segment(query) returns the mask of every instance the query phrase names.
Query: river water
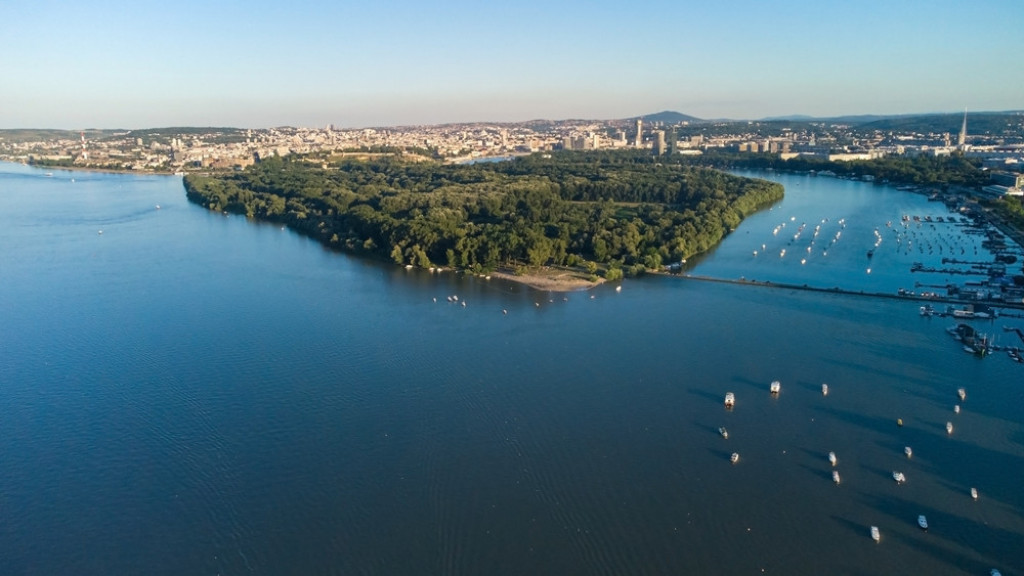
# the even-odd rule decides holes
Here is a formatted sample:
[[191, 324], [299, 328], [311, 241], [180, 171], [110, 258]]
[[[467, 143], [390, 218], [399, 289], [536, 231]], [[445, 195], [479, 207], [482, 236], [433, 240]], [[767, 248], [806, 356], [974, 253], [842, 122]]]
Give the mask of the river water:
[[[888, 574], [1024, 573], [1024, 425], [1024, 368], [1001, 353], [984, 359], [965, 354], [945, 332], [949, 320], [920, 317], [910, 302], [650, 276], [567, 296], [450, 273], [434, 274], [339, 255], [287, 230], [206, 211], [186, 201], [180, 178], [42, 171], [3, 163], [0, 175], [0, 557], [8, 574]], [[827, 178], [769, 174], [787, 187], [783, 202], [748, 219], [713, 252], [691, 264], [690, 273], [882, 292], [947, 279], [908, 273], [911, 261], [933, 265], [944, 256], [973, 257], [979, 240], [953, 225], [899, 227], [901, 215], [947, 215], [943, 206], [890, 188]], [[1024, 328], [1024, 320], [1002, 319], [974, 325], [1012, 344], [1002, 324]], [[829, 451], [835, 451], [842, 484], [832, 483]], [[968, 397], [956, 415], [957, 387], [966, 387]], [[721, 399], [734, 391], [737, 406], [726, 412]], [[778, 398], [767, 391], [775, 378], [783, 384]], [[930, 520], [927, 533], [916, 526], [919, 513]], [[868, 260], [877, 227], [883, 239]], [[892, 481], [893, 470], [905, 472], [906, 484]]]

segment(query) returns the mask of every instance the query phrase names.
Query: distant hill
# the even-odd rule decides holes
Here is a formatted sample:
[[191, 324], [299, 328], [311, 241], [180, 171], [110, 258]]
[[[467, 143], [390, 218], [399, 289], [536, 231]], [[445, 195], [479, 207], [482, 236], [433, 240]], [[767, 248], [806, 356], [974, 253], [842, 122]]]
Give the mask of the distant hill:
[[[963, 113], [952, 113], [948, 114], [935, 114], [892, 117], [858, 124], [858, 128], [862, 130], [931, 133], [959, 133], [963, 120]], [[1020, 135], [1024, 128], [1024, 112], [979, 112], [967, 114], [968, 134], [1009, 135]]]
[[704, 122], [699, 118], [674, 111], [663, 111], [657, 113], [634, 117], [626, 120], [634, 121], [639, 118], [646, 122], [657, 122], [671, 125], [686, 122], [693, 123]]
[[[848, 124], [863, 130], [930, 133], [959, 133], [963, 119], [963, 112], [954, 113], [924, 113], [892, 115], [850, 115], [830, 117], [816, 117], [805, 115], [793, 115], [762, 118], [761, 122], [816, 122]], [[968, 112], [968, 134], [1020, 134], [1024, 122], [1024, 112], [1018, 111], [994, 112]]]

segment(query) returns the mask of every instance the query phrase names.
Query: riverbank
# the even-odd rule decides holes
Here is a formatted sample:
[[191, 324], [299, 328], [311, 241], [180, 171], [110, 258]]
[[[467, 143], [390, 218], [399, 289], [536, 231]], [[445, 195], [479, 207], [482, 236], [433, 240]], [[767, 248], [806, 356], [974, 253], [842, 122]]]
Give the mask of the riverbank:
[[565, 269], [545, 267], [525, 273], [517, 274], [509, 270], [499, 270], [491, 273], [491, 277], [522, 284], [537, 290], [553, 292], [570, 292], [586, 290], [602, 284], [605, 280], [601, 278], [592, 281], [584, 271], [576, 271]]

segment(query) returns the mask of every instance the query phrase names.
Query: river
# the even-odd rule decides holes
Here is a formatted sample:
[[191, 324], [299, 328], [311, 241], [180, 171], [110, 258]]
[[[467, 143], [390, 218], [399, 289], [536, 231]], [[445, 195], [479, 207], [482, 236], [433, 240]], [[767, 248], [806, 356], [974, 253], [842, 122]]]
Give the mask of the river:
[[[913, 302], [652, 277], [562, 295], [493, 280], [401, 268], [333, 252], [288, 230], [206, 211], [186, 201], [180, 178], [38, 170], [0, 163], [0, 463], [0, 554], [8, 574], [811, 574], [975, 574], [1024, 572], [1024, 490], [1023, 367], [1001, 354], [982, 359], [964, 353], [945, 331], [949, 320], [920, 317]], [[752, 217], [688, 270], [694, 274], [882, 291], [913, 287], [911, 261], [934, 262], [952, 250], [972, 257], [980, 239], [955, 233], [955, 225], [897, 228], [902, 215], [946, 215], [943, 205], [886, 187], [819, 177], [766, 174], [786, 185], [786, 199]], [[1010, 344], [1002, 324], [1024, 328], [1024, 320], [975, 323]], [[833, 484], [828, 452], [835, 451], [842, 483]], [[956, 415], [957, 387], [966, 387], [967, 398]], [[733, 411], [722, 406], [729, 390], [737, 396]], [[783, 386], [776, 398], [767, 389], [776, 378]], [[927, 533], [916, 526], [919, 513], [930, 521]], [[902, 486], [892, 480], [894, 469], [907, 475]]]

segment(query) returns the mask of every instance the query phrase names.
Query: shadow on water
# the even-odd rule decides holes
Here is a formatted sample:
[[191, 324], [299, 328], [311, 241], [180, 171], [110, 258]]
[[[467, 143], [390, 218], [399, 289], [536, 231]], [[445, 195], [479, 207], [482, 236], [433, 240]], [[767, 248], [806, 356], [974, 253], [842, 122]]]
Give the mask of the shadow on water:
[[720, 395], [709, 392], [708, 391], [696, 388], [689, 388], [688, 392], [693, 395], [706, 400], [713, 404], [723, 405], [724, 398], [724, 394]]
[[744, 386], [760, 391], [764, 392], [765, 394], [769, 393], [769, 389], [770, 381], [764, 382], [756, 381], [748, 378], [736, 377], [732, 381]]
[[829, 406], [824, 406], [816, 409], [821, 413], [843, 422], [867, 429], [887, 433], [894, 433], [898, 428], [894, 423], [893, 419], [874, 416], [870, 416], [859, 413], [839, 409]]
[[[887, 532], [893, 537], [900, 540], [910, 547], [924, 552], [943, 564], [962, 568], [969, 573], [983, 574], [994, 566], [1009, 566], [1019, 552], [1019, 535], [1013, 532], [982, 523], [929, 506], [923, 506], [903, 498], [888, 498], [866, 497], [866, 504], [884, 514], [891, 520], [890, 525], [895, 527]], [[921, 530], [917, 525], [918, 515], [925, 515], [928, 520], [929, 530]], [[1015, 554], [1012, 559], [1007, 554]]]
[[815, 467], [805, 464], [798, 464], [799, 467], [803, 469], [811, 475], [817, 478], [820, 478], [829, 482], [830, 483], [834, 483], [832, 473], [834, 470], [838, 471], [838, 467], [832, 469], [827, 460], [825, 460], [824, 467]]

